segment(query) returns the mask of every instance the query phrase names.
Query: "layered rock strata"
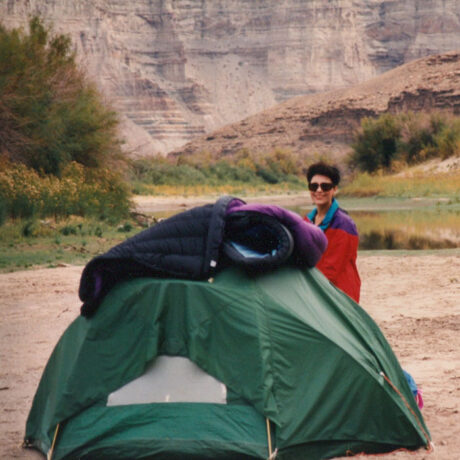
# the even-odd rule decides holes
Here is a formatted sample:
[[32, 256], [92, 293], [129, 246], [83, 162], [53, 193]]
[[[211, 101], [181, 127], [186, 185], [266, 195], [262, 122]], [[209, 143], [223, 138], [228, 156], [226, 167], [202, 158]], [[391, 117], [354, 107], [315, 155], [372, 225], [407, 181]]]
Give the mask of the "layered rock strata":
[[269, 153], [277, 149], [286, 150], [305, 158], [317, 155], [325, 155], [335, 159], [341, 158], [349, 152], [353, 136], [363, 117], [375, 117], [386, 112], [396, 113], [409, 110], [414, 112], [442, 110], [460, 116], [460, 51], [427, 57], [413, 61], [367, 81], [349, 88], [293, 98], [279, 105], [192, 141], [171, 154], [192, 154], [205, 151], [217, 157], [224, 155], [233, 155], [244, 149], [260, 154]]
[[80, 57], [90, 74], [122, 113], [124, 130], [128, 135], [128, 144], [134, 152], [146, 154], [169, 151], [200, 135], [241, 119], [296, 96], [349, 87], [414, 59], [455, 49], [460, 42], [460, 8], [457, 0], [327, 0], [273, 0], [257, 1], [235, 0], [107, 0], [5, 0], [0, 3], [0, 19], [8, 27], [24, 25], [31, 14], [38, 14], [54, 25], [56, 31], [70, 33]]

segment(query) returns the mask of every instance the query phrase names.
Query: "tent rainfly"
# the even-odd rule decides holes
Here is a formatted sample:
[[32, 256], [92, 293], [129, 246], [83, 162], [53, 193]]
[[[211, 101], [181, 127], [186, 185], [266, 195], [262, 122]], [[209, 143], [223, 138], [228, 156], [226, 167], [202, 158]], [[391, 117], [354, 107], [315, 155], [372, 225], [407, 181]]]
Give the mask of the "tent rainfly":
[[301, 269], [285, 266], [273, 271], [250, 275], [237, 267], [230, 267], [217, 274], [212, 282], [175, 279], [138, 278], [118, 284], [107, 295], [94, 316], [90, 318], [80, 316], [68, 327], [51, 355], [36, 393], [26, 426], [25, 444], [38, 449], [52, 459], [202, 459], [235, 458], [320, 459], [363, 453], [386, 453], [401, 448], [411, 450], [431, 446], [430, 435], [397, 359], [377, 325], [354, 301], [330, 284], [317, 269]]

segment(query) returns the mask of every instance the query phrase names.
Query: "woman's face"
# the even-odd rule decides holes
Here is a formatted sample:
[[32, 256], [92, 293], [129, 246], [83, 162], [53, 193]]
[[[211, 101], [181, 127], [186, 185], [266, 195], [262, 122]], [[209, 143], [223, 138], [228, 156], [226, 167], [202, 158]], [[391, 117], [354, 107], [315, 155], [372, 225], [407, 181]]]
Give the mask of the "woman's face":
[[326, 176], [322, 175], [314, 175], [311, 180], [310, 185], [309, 183], [311, 197], [313, 202], [316, 206], [329, 208], [335, 195], [337, 191], [338, 186], [333, 186], [330, 190], [326, 191], [321, 187], [317, 185], [316, 191], [311, 190], [311, 186], [315, 187], [315, 184], [333, 184], [330, 178]]

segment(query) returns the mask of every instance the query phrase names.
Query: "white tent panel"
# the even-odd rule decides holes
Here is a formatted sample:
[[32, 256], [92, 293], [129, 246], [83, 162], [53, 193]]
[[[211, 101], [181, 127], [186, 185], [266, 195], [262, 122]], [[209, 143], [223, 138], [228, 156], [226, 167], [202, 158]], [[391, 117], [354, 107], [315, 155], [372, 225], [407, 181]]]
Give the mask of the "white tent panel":
[[202, 370], [188, 358], [176, 356], [159, 356], [147, 369], [143, 375], [125, 385], [108, 396], [107, 406], [167, 402], [193, 402], [226, 404], [226, 386], [222, 383]]

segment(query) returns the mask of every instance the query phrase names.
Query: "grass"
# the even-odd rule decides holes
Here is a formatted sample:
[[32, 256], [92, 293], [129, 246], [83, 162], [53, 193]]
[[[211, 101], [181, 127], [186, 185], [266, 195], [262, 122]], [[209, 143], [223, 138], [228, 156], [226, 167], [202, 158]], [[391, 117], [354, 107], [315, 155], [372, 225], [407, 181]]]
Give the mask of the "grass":
[[[364, 174], [357, 176], [354, 182], [341, 188], [338, 198], [341, 206], [351, 213], [357, 224], [362, 241], [373, 249], [360, 249], [360, 254], [387, 254], [396, 255], [438, 253], [458, 253], [460, 220], [460, 172], [454, 171], [442, 174], [430, 172], [425, 175], [418, 173], [410, 177], [396, 176], [371, 176]], [[63, 220], [26, 220], [8, 221], [0, 227], [0, 273], [39, 267], [54, 267], [60, 264], [83, 264], [146, 227], [130, 219], [116, 226], [102, 221], [74, 217]], [[261, 195], [290, 194], [305, 192], [305, 188], [293, 188], [291, 184], [277, 184], [261, 187], [223, 186], [219, 187], [199, 186], [190, 187], [150, 186], [146, 193], [158, 196], [176, 196], [189, 197], [198, 196], [217, 197], [226, 193], [240, 197]], [[308, 205], [293, 208], [287, 201], [285, 206], [303, 215], [309, 210]], [[177, 211], [155, 213], [155, 217], [168, 217]], [[391, 251], [378, 249], [382, 247], [392, 248]], [[419, 251], [403, 249], [411, 246]], [[434, 251], [431, 247], [439, 247]]]
[[414, 209], [410, 209], [403, 212], [399, 211], [385, 211], [381, 212], [367, 211], [356, 211], [352, 214], [354, 219], [359, 225], [360, 231], [365, 232], [373, 230], [379, 230], [381, 231], [390, 230], [396, 227], [403, 228], [408, 232], [416, 232], [420, 233], [424, 231], [444, 233], [450, 229], [457, 229], [460, 233], [460, 212], [451, 212], [449, 209], [432, 207], [434, 208]]
[[135, 222], [128, 221], [116, 227], [101, 222], [74, 218], [57, 223], [53, 221], [25, 221], [9, 222], [0, 227], [0, 272], [8, 272], [37, 267], [54, 267], [60, 264], [84, 264], [94, 257], [102, 253], [131, 236], [141, 231], [143, 227]]
[[430, 173], [419, 172], [410, 176], [392, 175], [384, 175], [380, 174], [372, 175], [365, 173], [360, 174], [355, 177], [353, 181], [342, 188], [341, 192], [345, 195], [357, 197], [368, 197], [372, 196], [385, 197], [404, 197], [408, 198], [421, 197], [448, 197], [455, 202], [460, 203], [460, 171]]
[[170, 196], [195, 197], [208, 196], [219, 196], [227, 194], [238, 196], [246, 196], [258, 194], [278, 194], [305, 190], [307, 184], [296, 184], [284, 182], [276, 184], [267, 184], [267, 183], [255, 185], [249, 184], [227, 184], [219, 186], [199, 185], [179, 185], [175, 186], [165, 185], [156, 185], [141, 183], [135, 184], [133, 187], [135, 194], [139, 195], [167, 197]]
[[[403, 255], [417, 253], [418, 255], [431, 253], [444, 254], [458, 253], [460, 237], [460, 207], [446, 202], [428, 198], [417, 200], [402, 198], [369, 197], [365, 198], [340, 198], [340, 204], [350, 212], [358, 227], [362, 243], [360, 255], [379, 254]], [[0, 227], [0, 273], [10, 272], [38, 267], [54, 267], [64, 264], [84, 265], [91, 259], [146, 228], [132, 220], [123, 222], [115, 227], [101, 221], [72, 218], [57, 222], [53, 221], [25, 221], [9, 222]], [[306, 209], [290, 208], [304, 215]], [[417, 251], [402, 248], [411, 247]], [[363, 250], [363, 246], [373, 248]], [[440, 248], [433, 252], [432, 247]], [[382, 247], [393, 250], [381, 250]]]

